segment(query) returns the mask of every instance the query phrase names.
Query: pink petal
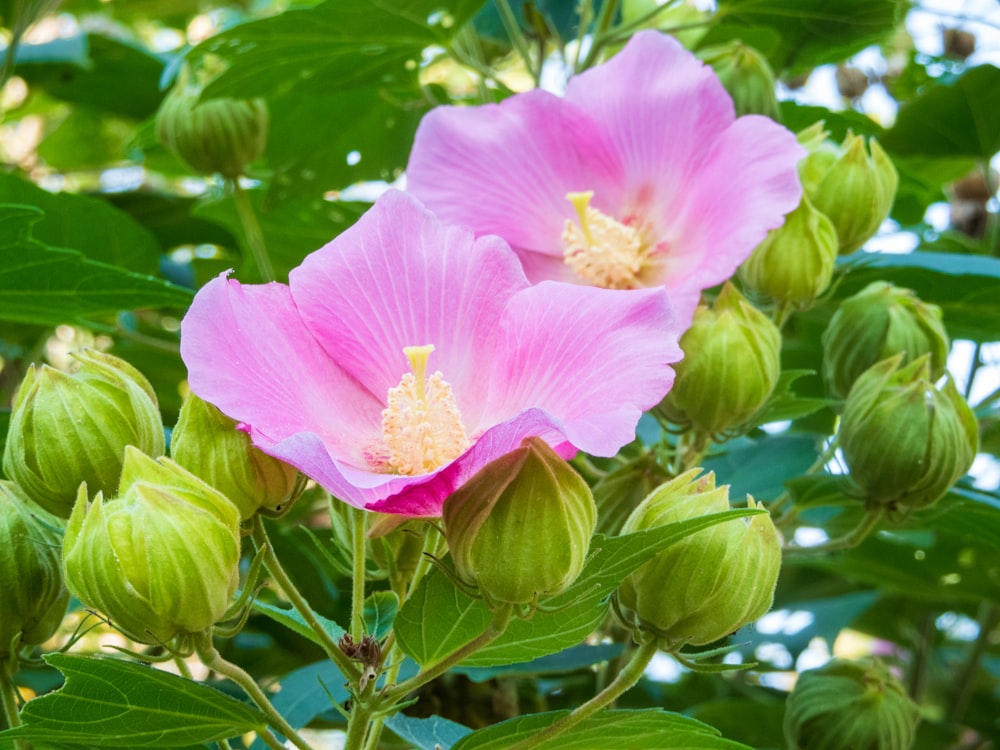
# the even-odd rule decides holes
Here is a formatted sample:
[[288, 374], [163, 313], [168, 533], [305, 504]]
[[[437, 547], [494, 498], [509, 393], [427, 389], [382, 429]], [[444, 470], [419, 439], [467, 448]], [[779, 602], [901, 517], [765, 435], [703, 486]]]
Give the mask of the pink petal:
[[[303, 326], [285, 285], [244, 286], [221, 275], [200, 289], [181, 325], [181, 355], [188, 368], [190, 388], [200, 397], [218, 406], [228, 416], [249, 425], [257, 443], [279, 441], [297, 433], [306, 432], [318, 434], [332, 452], [341, 459], [363, 463], [362, 447], [381, 435], [381, 404], [331, 360]], [[310, 467], [296, 463], [308, 475]]]
[[452, 387], [467, 422], [477, 422], [482, 400], [476, 396], [476, 383], [481, 384], [489, 363], [496, 326], [508, 298], [528, 284], [513, 251], [498, 237], [474, 238], [468, 229], [442, 224], [413, 197], [398, 191], [389, 191], [353, 227], [310, 256], [290, 274], [291, 292], [303, 321], [330, 356], [368, 388], [383, 404], [387, 393], [411, 369], [402, 348], [432, 344], [436, 347], [429, 360], [429, 373], [439, 369]]
[[596, 455], [608, 456], [633, 439], [640, 413], [661, 401], [673, 383], [674, 373], [669, 365], [683, 356], [677, 344], [680, 330], [673, 320], [664, 289], [611, 291], [545, 281], [519, 293], [511, 300], [500, 327], [486, 420], [503, 421], [531, 406], [541, 409], [562, 425], [563, 434], [575, 447]]
[[591, 189], [595, 181], [620, 181], [614, 159], [599, 139], [599, 131], [585, 114], [546, 91], [535, 90], [509, 98], [500, 104], [474, 107], [438, 107], [426, 115], [419, 126], [407, 170], [407, 188], [444, 220], [472, 227], [477, 234], [498, 234], [517, 249], [562, 257], [561, 237], [565, 221], [576, 216], [565, 194]]

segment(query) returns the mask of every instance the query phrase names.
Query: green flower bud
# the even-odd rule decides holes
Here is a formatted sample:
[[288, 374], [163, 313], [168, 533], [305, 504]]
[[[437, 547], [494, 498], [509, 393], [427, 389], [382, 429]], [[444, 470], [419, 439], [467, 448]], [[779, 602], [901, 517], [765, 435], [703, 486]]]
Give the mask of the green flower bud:
[[237, 586], [240, 555], [239, 513], [235, 506], [220, 493], [167, 458], [154, 460], [128, 447], [118, 497], [106, 500], [100, 492], [88, 503], [86, 487], [82, 487], [65, 532], [63, 558], [67, 588], [85, 604], [103, 612], [129, 637], [143, 643], [165, 643], [176, 635], [204, 631], [223, 617]]
[[252, 445], [249, 434], [235, 428], [237, 423], [223, 414], [214, 406], [205, 402], [193, 394], [189, 394], [181, 408], [178, 422], [171, 436], [171, 457], [181, 466], [202, 479], [228, 497], [239, 509], [242, 519], [249, 519], [260, 509], [277, 512], [293, 501], [300, 487], [298, 471], [293, 467], [262, 452]]
[[245, 172], [245, 167], [263, 154], [267, 143], [269, 112], [264, 99], [247, 100], [228, 98], [211, 99], [199, 103], [202, 87], [191, 82], [185, 70], [172, 91], [164, 99], [156, 118], [157, 135], [160, 141], [179, 156], [196, 171], [202, 174], [219, 174], [232, 180]]
[[150, 455], [162, 455], [164, 451], [163, 427], [155, 395], [148, 381], [130, 364], [114, 356], [93, 350], [84, 350], [73, 354], [80, 367], [73, 375], [47, 366], [30, 369], [15, 398], [3, 460], [4, 471], [37, 503], [62, 519], [69, 516], [81, 482], [86, 482], [91, 491], [114, 492], [118, 486], [126, 446], [131, 445]]
[[737, 116], [749, 114], [761, 114], [776, 120], [779, 119], [775, 78], [772, 70], [765, 57], [754, 48], [737, 40], [714, 46], [699, 51], [698, 56], [705, 62], [712, 67], [723, 85], [732, 98]]
[[[627, 577], [617, 592], [618, 610], [627, 624], [658, 636], [664, 650], [675, 650], [685, 645], [701, 645], [713, 642], [764, 615], [771, 608], [781, 561], [781, 545], [770, 515], [762, 514], [718, 524], [688, 536], [659, 553]], [[728, 486], [716, 487], [713, 473], [696, 478], [701, 469], [692, 469], [658, 488], [630, 515], [621, 532], [627, 534], [729, 510]], [[749, 507], [754, 507], [753, 499], [748, 498]]]
[[937, 306], [923, 302], [911, 291], [881, 281], [874, 282], [843, 302], [832, 318], [822, 336], [824, 355], [824, 377], [832, 394], [839, 398], [845, 398], [858, 376], [877, 362], [899, 353], [904, 354], [904, 364], [926, 354], [930, 355], [931, 378], [937, 379], [944, 373], [949, 349], [949, 338], [943, 325], [941, 311]]
[[611, 536], [618, 535], [625, 521], [642, 500], [670, 477], [651, 455], [643, 455], [601, 478], [592, 488], [598, 511], [597, 532]]
[[61, 539], [58, 530], [61, 522], [31, 501], [15, 483], [0, 480], [0, 591], [0, 664], [14, 657], [22, 646], [40, 644], [52, 636], [61, 622], [68, 604], [68, 593], [63, 586], [59, 547]]
[[519, 448], [487, 465], [445, 502], [443, 510], [445, 533], [458, 576], [467, 584], [478, 587], [490, 600], [523, 605], [560, 593], [574, 582], [582, 570], [596, 522], [596, 508], [591, 491], [583, 479], [539, 437], [525, 439]]
[[912, 746], [920, 716], [920, 709], [908, 696], [902, 684], [883, 666], [877, 662], [857, 663], [835, 660], [820, 668], [803, 672], [787, 699], [784, 723], [784, 733], [790, 750], [908, 750]]
[[899, 354], [875, 365], [859, 377], [847, 398], [840, 426], [840, 446], [852, 479], [869, 503], [883, 506], [890, 510], [920, 508], [933, 504], [970, 468], [978, 449], [978, 427], [975, 416], [949, 375], [943, 387], [937, 388], [926, 355], [901, 368], [903, 355]]
[[739, 270], [740, 279], [749, 287], [780, 302], [806, 307], [825, 291], [831, 282], [838, 249], [838, 243], [836, 231], [829, 219], [813, 207], [804, 196], [799, 206], [787, 216], [782, 226], [770, 232]]
[[[799, 170], [805, 193], [815, 207], [830, 218], [837, 232], [840, 253], [848, 253], [858, 249], [875, 233], [888, 215], [894, 200], [898, 182], [898, 175], [892, 161], [873, 138], [866, 149], [863, 137], [849, 134], [839, 149], [826, 141], [814, 146], [814, 150], [800, 163]], [[804, 139], [815, 144], [815, 131], [811, 129]]]
[[717, 435], [743, 424], [760, 409], [771, 395], [780, 373], [780, 357], [781, 335], [774, 323], [746, 301], [732, 284], [727, 283], [711, 309], [701, 306], [696, 312], [691, 326], [679, 340], [685, 358], [675, 365], [676, 376], [674, 386], [658, 408], [674, 423], [691, 426], [703, 433]]

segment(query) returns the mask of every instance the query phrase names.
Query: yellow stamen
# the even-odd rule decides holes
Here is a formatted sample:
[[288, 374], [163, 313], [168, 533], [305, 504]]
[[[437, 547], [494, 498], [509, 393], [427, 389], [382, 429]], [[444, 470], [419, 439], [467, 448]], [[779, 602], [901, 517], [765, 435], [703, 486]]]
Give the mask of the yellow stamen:
[[413, 372], [404, 374], [398, 386], [388, 389], [386, 408], [382, 412], [382, 439], [366, 452], [366, 458], [375, 471], [405, 475], [416, 475], [430, 473], [458, 457], [471, 445], [450, 385], [439, 370], [427, 377], [427, 364], [434, 345], [404, 347], [403, 351], [410, 363]]
[[592, 191], [567, 193], [567, 198], [573, 205], [579, 217], [579, 226], [567, 219], [562, 235], [564, 262], [583, 279], [593, 285], [614, 289], [630, 289], [640, 286], [639, 277], [647, 260], [648, 251], [637, 228], [618, 221], [589, 205], [593, 195]]

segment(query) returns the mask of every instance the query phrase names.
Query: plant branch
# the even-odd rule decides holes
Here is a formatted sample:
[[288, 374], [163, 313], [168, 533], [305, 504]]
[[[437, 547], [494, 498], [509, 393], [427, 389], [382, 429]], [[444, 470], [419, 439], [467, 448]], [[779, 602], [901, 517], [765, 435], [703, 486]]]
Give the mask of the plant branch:
[[506, 31], [514, 47], [522, 58], [530, 75], [536, 87], [540, 84], [540, 72], [533, 63], [530, 48], [526, 39], [519, 26], [516, 16], [511, 7], [509, 0], [496, 0], [495, 4], [497, 8]]
[[883, 516], [883, 509], [880, 507], [869, 510], [856, 527], [848, 533], [818, 545], [808, 547], [794, 546], [787, 546], [782, 549], [782, 553], [786, 557], [821, 554], [833, 551], [838, 551], [853, 548], [860, 544], [875, 528]]
[[232, 190], [232, 194], [247, 245], [251, 253], [260, 275], [265, 282], [276, 281], [275, 271], [267, 251], [263, 235], [249, 198], [245, 190], [241, 186], [238, 178], [229, 181]]
[[951, 722], [957, 724], [961, 722], [967, 710], [975, 689], [975, 677], [982, 658], [989, 647], [994, 630], [1000, 622], [1000, 606], [992, 604], [984, 604], [979, 619], [980, 628], [978, 636], [972, 647], [955, 683], [957, 691], [954, 697], [949, 715]]
[[360, 642], [364, 634], [364, 627], [363, 612], [365, 596], [366, 556], [366, 548], [367, 514], [363, 509], [351, 507], [350, 511], [352, 523], [352, 583], [351, 616], [350, 632], [355, 642]]
[[[8, 728], [14, 728], [22, 724], [19, 712], [19, 705], [17, 689], [13, 680], [14, 665], [11, 659], [0, 660], [0, 703], [2, 703], [2, 715]], [[19, 750], [23, 750], [27, 747], [22, 740], [15, 740], [15, 747]]]

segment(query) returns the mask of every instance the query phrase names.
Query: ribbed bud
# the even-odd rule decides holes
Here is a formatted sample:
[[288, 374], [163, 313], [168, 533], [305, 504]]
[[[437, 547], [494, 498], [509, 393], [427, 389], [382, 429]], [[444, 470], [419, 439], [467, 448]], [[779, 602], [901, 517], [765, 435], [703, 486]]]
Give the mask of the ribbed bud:
[[785, 737], [790, 750], [909, 750], [913, 743], [920, 718], [920, 709], [908, 696], [902, 684], [883, 666], [876, 662], [853, 662], [834, 660], [820, 668], [803, 672], [787, 699], [784, 726]]
[[877, 362], [899, 353], [904, 355], [903, 364], [908, 363], [925, 354], [929, 355], [930, 376], [935, 380], [944, 373], [949, 349], [949, 339], [943, 323], [940, 307], [921, 301], [913, 291], [879, 281], [872, 283], [856, 294], [843, 301], [822, 335], [824, 356], [823, 373], [830, 392], [838, 398], [845, 398], [858, 376]]
[[218, 173], [227, 178], [233, 179], [244, 173], [247, 166], [262, 155], [266, 147], [269, 121], [269, 112], [264, 99], [247, 100], [228, 98], [211, 99], [199, 103], [202, 87], [191, 83], [186, 72], [181, 75], [174, 88], [164, 99], [156, 118], [157, 135], [160, 141], [179, 156], [197, 172], [208, 175]]
[[845, 254], [858, 249], [875, 233], [888, 215], [894, 200], [898, 183], [898, 175], [892, 162], [875, 140], [871, 139], [867, 147], [862, 137], [849, 134], [839, 148], [826, 140], [816, 145], [812, 128], [806, 140], [814, 144], [810, 154], [799, 164], [799, 171], [805, 194], [816, 208], [830, 219], [837, 233], [840, 253]]
[[942, 388], [936, 388], [926, 355], [901, 368], [902, 354], [875, 365], [859, 377], [847, 398], [840, 428], [840, 446], [852, 479], [868, 502], [893, 510], [921, 508], [936, 502], [971, 466], [978, 448], [978, 426], [973, 412], [948, 376]]
[[73, 355], [80, 364], [73, 375], [47, 366], [30, 369], [15, 398], [3, 460], [4, 470], [33, 500], [50, 512], [62, 518], [69, 516], [81, 482], [86, 482], [92, 492], [112, 493], [117, 489], [126, 447], [131, 445], [148, 454], [158, 456], [164, 453], [164, 436], [161, 418], [153, 389], [140, 372], [122, 359], [94, 350], [83, 350]]
[[799, 206], [786, 216], [783, 226], [770, 232], [739, 269], [740, 279], [749, 287], [778, 301], [805, 308], [829, 287], [838, 253], [838, 243], [836, 231], [829, 219], [813, 207], [804, 195]]
[[562, 592], [574, 582], [582, 570], [596, 522], [596, 509], [591, 491], [582, 478], [539, 437], [524, 439], [519, 448], [487, 465], [445, 502], [443, 510], [446, 537], [457, 573], [469, 585], [478, 587], [491, 601], [525, 605]]
[[[714, 642], [764, 615], [771, 606], [781, 562], [781, 549], [778, 535], [769, 515], [762, 514], [718, 524], [688, 536], [664, 550], [628, 576], [618, 591], [618, 609], [628, 625], [657, 635], [664, 650], [675, 650], [685, 645], [701, 645]], [[701, 469], [693, 469], [656, 489], [629, 517], [621, 532], [627, 534], [729, 510], [728, 486], [716, 487], [713, 473], [696, 478]]]
[[249, 519], [260, 509], [277, 512], [293, 501], [299, 488], [298, 471], [293, 467], [262, 452], [253, 446], [249, 434], [237, 429], [237, 423], [223, 414], [214, 406], [190, 393], [182, 406], [177, 424], [171, 436], [171, 457], [181, 466], [204, 480], [231, 500], [239, 509], [242, 519]]
[[712, 67], [723, 85], [732, 98], [737, 116], [749, 114], [759, 114], [778, 120], [778, 106], [774, 73], [764, 56], [754, 48], [737, 40], [725, 44], [713, 46], [699, 51], [698, 56], [705, 62]]
[[129, 447], [124, 468], [120, 493], [115, 499], [104, 499], [100, 492], [88, 503], [87, 488], [83, 486], [65, 532], [63, 559], [67, 587], [81, 602], [106, 614], [131, 639], [146, 643], [165, 643], [178, 634], [201, 632], [216, 623], [224, 614], [237, 587], [240, 555], [239, 514], [235, 506], [217, 491], [167, 458], [154, 460]]
[[15, 483], [0, 480], [0, 663], [15, 657], [20, 647], [40, 644], [52, 636], [61, 622], [68, 604], [68, 593], [63, 585], [60, 561], [60, 521], [31, 501]]
[[695, 313], [691, 326], [679, 340], [685, 358], [674, 366], [676, 373], [674, 386], [658, 408], [672, 421], [711, 435], [719, 435], [744, 423], [763, 406], [771, 394], [779, 376], [781, 336], [773, 322], [746, 301], [732, 284], [727, 283], [711, 308], [701, 306]]

